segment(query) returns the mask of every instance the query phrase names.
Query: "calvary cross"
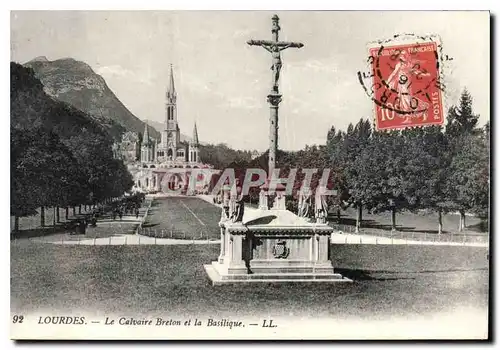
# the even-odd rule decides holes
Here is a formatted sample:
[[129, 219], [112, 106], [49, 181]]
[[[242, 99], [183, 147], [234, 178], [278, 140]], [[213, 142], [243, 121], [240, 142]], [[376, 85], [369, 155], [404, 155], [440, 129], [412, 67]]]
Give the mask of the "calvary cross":
[[278, 84], [280, 72], [282, 66], [281, 55], [281, 51], [282, 51], [290, 47], [295, 48], [300, 48], [304, 46], [302, 43], [294, 42], [289, 42], [279, 41], [279, 33], [280, 29], [279, 22], [279, 18], [276, 14], [272, 18], [272, 28], [273, 40], [250, 40], [246, 43], [252, 46], [260, 46], [262, 47], [271, 53], [273, 62], [272, 63], [271, 69], [273, 72], [272, 88], [272, 92], [277, 93], [279, 92], [278, 88]]
[[272, 72], [272, 83], [271, 92], [267, 97], [270, 104], [271, 111], [270, 118], [270, 136], [269, 140], [270, 144], [269, 149], [269, 167], [268, 176], [271, 177], [275, 167], [275, 160], [277, 148], [278, 132], [278, 106], [281, 101], [281, 97], [278, 86], [281, 67], [282, 67], [281, 52], [282, 51], [288, 48], [300, 48], [304, 46], [302, 43], [296, 42], [289, 42], [279, 41], [279, 33], [280, 29], [278, 16], [274, 15], [272, 18], [272, 28], [273, 40], [250, 40], [246, 43], [252, 46], [261, 46], [272, 54], [272, 64], [271, 68]]

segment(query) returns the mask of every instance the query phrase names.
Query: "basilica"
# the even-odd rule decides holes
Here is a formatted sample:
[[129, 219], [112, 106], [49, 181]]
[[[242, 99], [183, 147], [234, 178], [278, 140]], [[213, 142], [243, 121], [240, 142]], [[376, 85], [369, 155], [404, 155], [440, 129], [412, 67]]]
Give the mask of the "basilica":
[[[147, 192], [160, 192], [179, 191], [185, 194], [203, 193], [207, 191], [212, 175], [219, 172], [211, 166], [203, 163], [199, 156], [199, 141], [196, 123], [194, 124], [192, 138], [182, 141], [178, 123], [177, 106], [177, 94], [175, 88], [173, 69], [171, 65], [168, 87], [166, 97], [165, 118], [160, 140], [156, 140], [150, 136], [148, 125], [146, 121], [142, 140], [137, 134], [128, 132], [123, 135], [121, 144], [115, 148], [115, 152], [124, 160], [134, 178], [134, 190], [139, 190]], [[196, 177], [195, 186], [188, 186], [193, 173]]]

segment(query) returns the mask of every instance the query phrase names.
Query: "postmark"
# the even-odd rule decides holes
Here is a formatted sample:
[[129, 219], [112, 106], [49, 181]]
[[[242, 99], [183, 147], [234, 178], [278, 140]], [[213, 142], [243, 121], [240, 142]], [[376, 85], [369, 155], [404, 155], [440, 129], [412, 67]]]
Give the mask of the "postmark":
[[442, 46], [438, 38], [430, 36], [426, 37], [408, 34], [381, 41], [371, 43], [367, 60], [367, 71], [358, 73], [358, 79], [366, 93], [373, 102], [375, 124], [376, 130], [386, 130], [429, 125], [442, 125], [444, 121], [443, 94], [445, 88], [443, 72], [443, 62], [451, 59], [442, 53]]

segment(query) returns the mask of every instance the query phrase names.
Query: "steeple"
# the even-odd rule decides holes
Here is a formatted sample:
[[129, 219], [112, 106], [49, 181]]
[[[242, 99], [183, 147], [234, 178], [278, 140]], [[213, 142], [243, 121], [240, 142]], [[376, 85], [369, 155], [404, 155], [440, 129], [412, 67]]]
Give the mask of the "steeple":
[[198, 146], [199, 144], [198, 134], [197, 129], [196, 123], [195, 121], [194, 125], [192, 141], [195, 146]]
[[145, 123], [145, 127], [143, 135], [143, 144], [148, 144], [149, 142], [149, 138], [148, 123], [146, 119]]
[[173, 67], [171, 63], [170, 68], [170, 72], [169, 85], [167, 91], [167, 99], [172, 102], [175, 103], [176, 94], [174, 80], [173, 71]]

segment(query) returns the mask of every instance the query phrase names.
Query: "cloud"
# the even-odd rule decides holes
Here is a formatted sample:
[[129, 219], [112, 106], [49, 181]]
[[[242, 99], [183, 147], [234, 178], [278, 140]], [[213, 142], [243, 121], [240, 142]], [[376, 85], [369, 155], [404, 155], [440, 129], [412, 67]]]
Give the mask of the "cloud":
[[132, 81], [139, 82], [145, 84], [151, 84], [150, 74], [144, 74], [144, 72], [139, 72], [130, 70], [123, 67], [119, 65], [110, 65], [108, 66], [102, 66], [97, 68], [96, 71], [99, 75], [102, 75], [106, 79], [110, 79], [108, 78], [114, 79], [118, 78], [120, 79], [124, 79], [128, 81]]

